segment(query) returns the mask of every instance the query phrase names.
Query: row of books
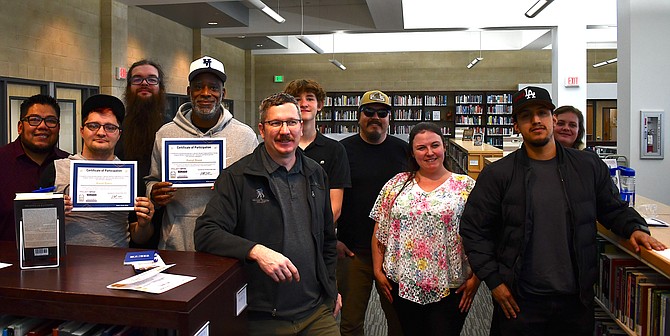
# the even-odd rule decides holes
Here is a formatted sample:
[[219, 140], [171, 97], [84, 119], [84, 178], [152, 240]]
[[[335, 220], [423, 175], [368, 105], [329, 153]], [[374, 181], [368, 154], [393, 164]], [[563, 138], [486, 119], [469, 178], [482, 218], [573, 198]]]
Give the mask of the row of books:
[[628, 335], [628, 333], [621, 328], [617, 323], [613, 321], [610, 315], [601, 308], [602, 307], [597, 306], [594, 313], [595, 321], [594, 336], [615, 336]]
[[456, 108], [456, 114], [482, 114], [484, 108], [480, 105], [457, 105]]
[[405, 95], [397, 95], [393, 96], [393, 102], [394, 106], [422, 106], [423, 104], [423, 96]]
[[512, 101], [512, 94], [500, 94], [496, 95], [487, 95], [487, 103], [511, 103]]
[[456, 95], [455, 100], [456, 104], [469, 103], [482, 103], [483, 101], [483, 95], [479, 94], [465, 94], [463, 95]]
[[475, 125], [480, 125], [482, 120], [481, 116], [461, 115], [457, 115], [455, 118], [455, 122], [458, 124]]
[[422, 112], [422, 110], [412, 109], [400, 109], [398, 110], [394, 110], [393, 113], [393, 119], [396, 120], [400, 120], [419, 121], [421, 120]]
[[143, 336], [156, 334], [143, 328], [117, 325], [110, 325], [91, 323], [76, 321], [67, 321], [27, 317], [20, 317], [9, 315], [0, 315], [0, 329], [3, 336]]
[[614, 317], [638, 335], [645, 336], [655, 336], [670, 335], [670, 319], [665, 317], [670, 311], [670, 280], [644, 264], [639, 260], [619, 250], [614, 246], [608, 243], [600, 242], [599, 282], [596, 286], [596, 296], [603, 306], [609, 310]]
[[511, 105], [491, 105], [487, 106], [487, 113], [490, 114], [510, 114], [512, 113], [512, 109]]
[[487, 124], [490, 125], [510, 125], [510, 127], [513, 123], [512, 117], [510, 116], [497, 116], [489, 115], [487, 118]]

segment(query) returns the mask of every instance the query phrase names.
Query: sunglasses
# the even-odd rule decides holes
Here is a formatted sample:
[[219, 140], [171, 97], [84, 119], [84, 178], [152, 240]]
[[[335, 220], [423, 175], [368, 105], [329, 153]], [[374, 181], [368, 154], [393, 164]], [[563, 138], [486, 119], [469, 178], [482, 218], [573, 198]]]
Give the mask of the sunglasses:
[[366, 117], [371, 118], [372, 118], [376, 113], [379, 118], [386, 118], [390, 112], [390, 110], [386, 109], [382, 109], [378, 110], [371, 108], [369, 108], [365, 107], [360, 110], [365, 114]]

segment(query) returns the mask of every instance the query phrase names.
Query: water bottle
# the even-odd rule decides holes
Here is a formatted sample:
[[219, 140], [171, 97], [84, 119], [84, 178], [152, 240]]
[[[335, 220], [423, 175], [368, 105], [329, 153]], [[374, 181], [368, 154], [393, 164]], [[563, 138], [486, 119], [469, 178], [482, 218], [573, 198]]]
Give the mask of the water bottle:
[[631, 207], [635, 205], [635, 169], [619, 166], [620, 176], [619, 183], [620, 181], [620, 193], [622, 200], [627, 201]]
[[618, 168], [610, 168], [609, 170], [610, 172], [610, 176], [614, 185], [620, 193], [620, 191], [619, 176], [619, 172]]

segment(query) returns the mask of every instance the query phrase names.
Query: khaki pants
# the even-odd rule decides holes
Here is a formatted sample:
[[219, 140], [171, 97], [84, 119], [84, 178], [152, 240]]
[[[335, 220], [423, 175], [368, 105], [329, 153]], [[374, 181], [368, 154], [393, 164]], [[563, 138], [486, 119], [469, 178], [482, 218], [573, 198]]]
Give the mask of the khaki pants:
[[[338, 259], [337, 270], [338, 291], [342, 296], [342, 301], [343, 305], [341, 314], [340, 331], [343, 336], [363, 336], [364, 332], [365, 316], [374, 280], [371, 255], [370, 251], [360, 250], [353, 250], [355, 256]], [[377, 290], [379, 294], [381, 306], [387, 319], [388, 335], [398, 336], [402, 336], [402, 330], [396, 314], [391, 304], [382, 293]]]
[[260, 336], [264, 335], [271, 336], [287, 336], [291, 335], [312, 336], [339, 336], [340, 334], [332, 309], [325, 304], [321, 304], [314, 313], [300, 320], [295, 321], [278, 319], [249, 319], [248, 324], [249, 335], [254, 336]]

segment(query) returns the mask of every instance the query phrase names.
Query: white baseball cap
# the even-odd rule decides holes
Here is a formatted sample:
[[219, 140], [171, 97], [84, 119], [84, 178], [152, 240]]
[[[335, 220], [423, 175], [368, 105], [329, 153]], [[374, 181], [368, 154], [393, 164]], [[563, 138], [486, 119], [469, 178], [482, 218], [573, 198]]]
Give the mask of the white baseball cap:
[[212, 57], [208, 56], [204, 56], [192, 62], [190, 66], [189, 78], [189, 82], [193, 80], [194, 77], [201, 73], [206, 72], [212, 73], [221, 79], [224, 84], [228, 76], [226, 76], [223, 63]]

